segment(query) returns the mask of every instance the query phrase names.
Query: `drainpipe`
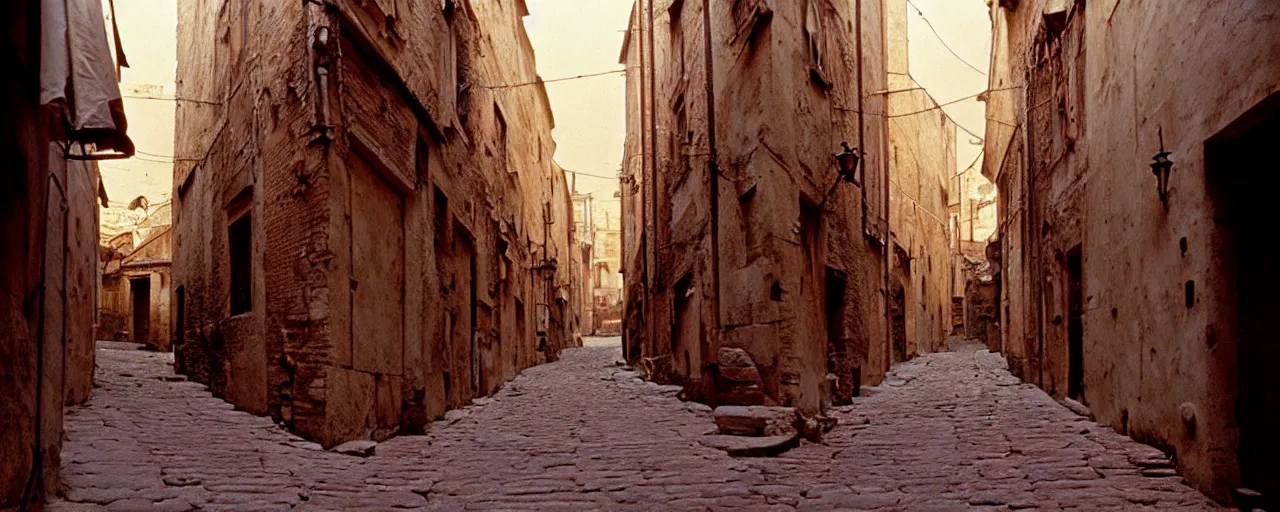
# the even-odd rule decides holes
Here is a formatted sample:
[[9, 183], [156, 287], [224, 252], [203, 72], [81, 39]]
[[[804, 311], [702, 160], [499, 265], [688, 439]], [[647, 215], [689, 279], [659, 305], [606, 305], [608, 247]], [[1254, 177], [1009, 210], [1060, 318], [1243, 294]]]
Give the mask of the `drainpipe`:
[[[643, 264], [641, 273], [642, 309], [641, 313], [644, 323], [645, 332], [641, 348], [641, 357], [652, 351], [647, 348], [653, 346], [652, 341], [654, 334], [652, 308], [650, 301], [652, 258], [649, 237], [653, 234], [648, 219], [646, 203], [649, 195], [643, 186], [639, 192], [639, 201], [637, 206], [642, 220], [639, 240]], [[643, 7], [643, 0], [634, 5], [639, 23], [635, 30], [638, 38], [637, 44], [639, 75], [639, 127], [640, 144], [637, 154], [641, 161], [640, 176], [646, 187], [652, 178], [647, 176], [648, 165], [646, 152], [647, 134], [645, 129], [646, 103], [645, 84], [647, 80], [648, 71], [645, 63], [646, 53], [643, 27], [645, 23], [639, 12]], [[638, 364], [643, 361], [634, 361]]]
[[710, 10], [710, 0], [704, 0], [703, 10], [705, 63], [705, 86], [708, 132], [708, 168], [710, 188], [710, 239], [711, 268], [714, 294], [713, 299], [715, 336], [719, 336], [722, 325], [720, 292], [719, 217], [719, 174], [715, 111], [714, 74]]
[[1036, 195], [1036, 180], [1035, 159], [1032, 154], [1034, 139], [1029, 121], [1028, 103], [1034, 90], [1030, 79], [1031, 72], [1027, 74], [1028, 92], [1023, 106], [1024, 114], [1023, 127], [1025, 168], [1027, 173], [1024, 182], [1026, 187], [1028, 227], [1025, 235], [1031, 248], [1031, 268], [1029, 273], [1036, 316], [1035, 330], [1037, 347], [1036, 357], [1038, 387], [1044, 388], [1044, 332], [1043, 275], [1043, 266], [1041, 261], [1042, 251], [1038, 225], [1039, 219]]
[[717, 404], [718, 359], [717, 354], [723, 327], [721, 307], [721, 290], [719, 232], [719, 175], [716, 122], [715, 113], [714, 74], [710, 9], [710, 0], [703, 0], [703, 18], [706, 110], [707, 110], [708, 150], [710, 252], [713, 296], [712, 303], [714, 320], [711, 339], [703, 342], [702, 346], [706, 348], [702, 361], [704, 382], [703, 387], [712, 406]]
[[659, 211], [658, 206], [659, 198], [657, 155], [657, 105], [656, 82], [656, 53], [654, 47], [654, 0], [648, 0], [647, 4], [649, 71], [648, 76], [650, 95], [649, 137], [650, 145], [650, 178], [649, 185], [651, 196], [652, 250], [649, 297], [646, 299], [649, 304], [651, 337], [650, 341], [656, 349], [657, 343], [656, 313], [653, 298], [659, 288], [658, 283], [660, 279], [658, 272], [661, 237], [659, 231]]
[[[855, 7], [856, 29], [855, 33], [856, 59], [856, 82], [858, 101], [858, 150], [865, 152], [864, 107], [862, 99], [864, 95], [863, 62], [862, 27], [862, 0], [855, 0]], [[866, 204], [867, 197], [866, 193], [867, 183], [864, 166], [863, 171], [864, 175], [862, 181], [862, 213], [863, 231], [867, 232], [867, 216], [868, 212]]]

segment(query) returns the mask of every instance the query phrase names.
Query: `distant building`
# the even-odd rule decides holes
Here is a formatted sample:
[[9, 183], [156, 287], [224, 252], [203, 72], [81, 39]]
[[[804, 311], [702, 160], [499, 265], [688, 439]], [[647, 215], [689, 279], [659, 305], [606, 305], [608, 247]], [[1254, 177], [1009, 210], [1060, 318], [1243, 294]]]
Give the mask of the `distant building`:
[[[150, 350], [171, 351], [172, 334], [170, 327], [171, 314], [170, 309], [172, 274], [172, 226], [167, 223], [157, 226], [147, 225], [140, 230], [121, 233], [110, 239], [104, 247], [103, 275], [98, 314], [98, 332], [100, 338], [144, 344]], [[134, 238], [139, 231], [147, 233], [144, 238]], [[163, 221], [169, 220], [166, 210]]]
[[577, 237], [584, 251], [583, 261], [590, 264], [584, 264], [582, 329], [585, 334], [612, 335], [621, 334], [623, 280], [621, 264], [621, 250], [622, 224], [620, 203], [617, 198], [605, 198], [598, 200], [590, 194], [574, 194], [574, 215]]

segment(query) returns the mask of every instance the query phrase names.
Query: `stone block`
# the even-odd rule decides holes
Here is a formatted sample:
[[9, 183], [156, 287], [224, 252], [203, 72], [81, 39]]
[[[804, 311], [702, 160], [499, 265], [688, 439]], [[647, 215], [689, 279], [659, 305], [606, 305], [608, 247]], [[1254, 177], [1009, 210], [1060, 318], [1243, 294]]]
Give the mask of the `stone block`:
[[752, 368], [756, 365], [750, 356], [745, 350], [738, 348], [723, 347], [719, 349], [718, 358], [719, 365], [722, 370], [725, 368]]
[[726, 434], [745, 436], [770, 436], [794, 434], [799, 417], [795, 408], [783, 407], [749, 406], [738, 406], [731, 405], [717, 407], [712, 413], [721, 433]]
[[364, 457], [372, 456], [375, 452], [378, 443], [371, 440], [354, 440], [336, 446], [330, 451], [343, 454]]
[[761, 380], [759, 372], [757, 368], [753, 366], [751, 367], [720, 367], [719, 376], [722, 382], [753, 384], [759, 384]]
[[760, 437], [747, 437], [728, 435], [712, 435], [704, 436], [698, 440], [703, 445], [724, 451], [732, 456], [743, 457], [769, 457], [776, 456], [799, 445], [799, 437], [795, 432], [790, 435], [784, 435]]

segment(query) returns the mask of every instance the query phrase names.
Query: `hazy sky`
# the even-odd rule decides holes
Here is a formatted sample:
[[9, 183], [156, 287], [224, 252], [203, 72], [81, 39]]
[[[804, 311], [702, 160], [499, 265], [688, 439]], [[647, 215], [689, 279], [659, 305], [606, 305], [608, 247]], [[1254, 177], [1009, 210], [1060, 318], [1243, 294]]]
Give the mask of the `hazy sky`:
[[138, 150], [137, 157], [125, 160], [100, 162], [100, 169], [112, 206], [121, 206], [140, 195], [146, 195], [153, 205], [167, 199], [171, 194], [174, 121], [174, 95], [176, 64], [176, 0], [126, 0], [115, 2], [122, 45], [131, 67], [122, 69], [121, 86], [128, 125], [128, 133]]
[[[619, 69], [618, 57], [633, 0], [528, 0], [531, 15], [524, 21], [537, 55], [539, 74], [546, 80]], [[911, 73], [941, 104], [985, 89], [987, 78], [956, 59], [930, 30], [916, 8], [931, 21], [943, 40], [964, 59], [986, 72], [989, 52], [990, 21], [984, 0], [911, 0], [915, 7], [908, 6]], [[569, 171], [614, 177], [620, 165], [625, 127], [624, 78], [618, 74], [547, 84], [556, 122], [557, 161]], [[143, 84], [163, 86], [165, 95], [173, 95], [176, 13], [174, 0], [129, 0], [116, 3], [122, 39], [133, 68], [124, 69], [123, 86]], [[104, 180], [114, 203], [144, 194], [156, 201], [171, 191], [171, 168], [167, 163], [134, 159], [103, 164]], [[141, 152], [172, 156], [172, 101], [125, 99], [131, 134]], [[959, 124], [981, 134], [984, 123], [983, 105], [974, 99], [945, 108]], [[602, 199], [611, 198], [617, 181], [578, 175], [576, 188]], [[980, 148], [966, 143], [970, 136], [960, 133], [957, 158], [962, 169], [974, 161]], [[140, 159], [164, 160], [143, 154]]]
[[[524, 22], [535, 50], [539, 75], [548, 80], [623, 68], [618, 60], [633, 0], [527, 0], [531, 15]], [[557, 143], [556, 161], [567, 170], [610, 177], [616, 176], [620, 165], [625, 130], [624, 77], [618, 74], [546, 84], [556, 121], [554, 136]], [[617, 188], [616, 178], [607, 180], [578, 175], [577, 186], [578, 191], [593, 192], [597, 199], [609, 199]]]
[[[531, 13], [525, 23], [536, 52], [539, 73], [546, 80], [622, 68], [617, 59], [633, 0], [527, 0]], [[624, 79], [620, 76], [606, 76], [554, 83], [547, 86], [556, 121], [557, 161], [568, 170], [611, 176], [619, 169], [625, 128]], [[986, 76], [966, 66], [947, 50], [912, 6], [908, 5], [911, 73], [940, 104], [982, 91], [987, 86]], [[990, 20], [985, 0], [912, 0], [951, 48], [967, 61], [986, 73], [989, 53]], [[984, 127], [984, 108], [981, 102], [971, 100], [944, 108], [959, 124], [981, 135]], [[597, 197], [611, 197], [617, 182], [578, 176], [578, 190], [594, 192]], [[961, 132], [957, 147], [958, 166], [967, 167], [979, 154], [980, 146], [968, 144], [970, 136]]]
[[[944, 103], [983, 91], [988, 83], [985, 74], [988, 70], [991, 25], [988, 8], [983, 0], [911, 0], [907, 9], [908, 24], [910, 73], [931, 95], [938, 103]], [[956, 123], [980, 135], [984, 134], [985, 120], [985, 105], [975, 98], [943, 108]], [[957, 165], [963, 170], [975, 161], [981, 151], [981, 146], [968, 143], [973, 137], [958, 128], [957, 143]], [[975, 71], [948, 51], [948, 47], [982, 72]], [[925, 19], [931, 23], [947, 46], [931, 31]]]

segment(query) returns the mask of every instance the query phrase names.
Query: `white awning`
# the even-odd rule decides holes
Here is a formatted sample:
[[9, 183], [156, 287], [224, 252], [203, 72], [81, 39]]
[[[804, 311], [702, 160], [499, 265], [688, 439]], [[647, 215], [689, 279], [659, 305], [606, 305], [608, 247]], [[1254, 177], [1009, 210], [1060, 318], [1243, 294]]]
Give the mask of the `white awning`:
[[41, 105], [52, 110], [61, 121], [60, 132], [53, 134], [52, 139], [68, 141], [68, 157], [80, 159], [99, 159], [126, 158], [134, 154], [134, 145], [126, 134], [127, 124], [118, 83], [118, 72], [108, 44], [101, 0], [41, 0]]

